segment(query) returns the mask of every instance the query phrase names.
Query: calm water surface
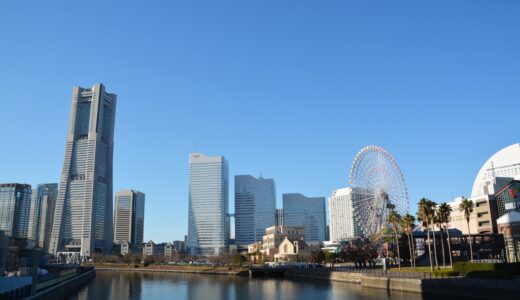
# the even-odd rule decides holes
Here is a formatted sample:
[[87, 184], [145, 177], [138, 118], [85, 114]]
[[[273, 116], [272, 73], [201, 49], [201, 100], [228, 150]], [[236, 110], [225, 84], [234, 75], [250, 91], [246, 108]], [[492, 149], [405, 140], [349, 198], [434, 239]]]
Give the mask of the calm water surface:
[[384, 290], [363, 288], [358, 285], [336, 282], [281, 279], [252, 279], [237, 276], [186, 274], [147, 272], [103, 271], [97, 271], [96, 278], [79, 290], [75, 295], [71, 296], [68, 300], [83, 299], [95, 300], [106, 299], [181, 299], [198, 300], [213, 299], [217, 300], [224, 299], [234, 300], [245, 299], [286, 299], [291, 300], [314, 299], [318, 300], [325, 299], [346, 299], [350, 300], [369, 299], [399, 299], [414, 300], [423, 299], [421, 295], [412, 293], [393, 292], [389, 294]]

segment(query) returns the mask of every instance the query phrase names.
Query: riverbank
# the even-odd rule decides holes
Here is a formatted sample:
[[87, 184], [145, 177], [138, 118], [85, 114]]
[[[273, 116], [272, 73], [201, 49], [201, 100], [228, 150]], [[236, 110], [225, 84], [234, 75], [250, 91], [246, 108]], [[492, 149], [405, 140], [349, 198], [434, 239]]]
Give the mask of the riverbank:
[[80, 274], [78, 274], [66, 280], [64, 280], [55, 285], [50, 286], [45, 288], [38, 292], [34, 295], [24, 299], [33, 300], [58, 299], [62, 299], [71, 294], [80, 288], [96, 276], [96, 270], [92, 268], [91, 269]]
[[136, 267], [132, 265], [110, 264], [88, 264], [88, 266], [94, 266], [97, 270], [101, 271], [105, 270], [116, 271], [123, 271], [140, 272], [144, 271], [157, 272], [189, 273], [200, 274], [223, 275], [248, 276], [249, 274], [248, 269], [234, 269], [230, 270], [227, 268], [222, 267], [218, 267], [188, 266], [166, 265], [156, 265], [142, 266]]
[[303, 279], [313, 279], [330, 281], [334, 281], [357, 284], [369, 288], [382, 289], [393, 292], [408, 292], [421, 294], [424, 296], [461, 297], [475, 299], [497, 299], [497, 290], [500, 290], [500, 299], [517, 299], [520, 292], [520, 282], [518, 279], [510, 280], [497, 280], [465, 278], [423, 279], [383, 277], [355, 272], [317, 272], [314, 270], [299, 270], [287, 270], [284, 274], [284, 278]]

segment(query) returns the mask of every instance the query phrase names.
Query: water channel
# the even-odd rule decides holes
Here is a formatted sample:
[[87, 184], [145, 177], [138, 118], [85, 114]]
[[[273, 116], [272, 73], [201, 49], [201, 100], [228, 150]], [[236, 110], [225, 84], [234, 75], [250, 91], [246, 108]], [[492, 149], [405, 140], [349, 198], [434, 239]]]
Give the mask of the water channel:
[[111, 271], [98, 270], [95, 279], [84, 286], [68, 299], [70, 300], [83, 299], [93, 300], [108, 299], [172, 299], [201, 300], [209, 299], [220, 300], [263, 299], [278, 299], [297, 300], [310, 299], [314, 300], [329, 299], [355, 300], [368, 299], [398, 299], [415, 300], [424, 299], [422, 295], [413, 293], [394, 292], [390, 293], [385, 290], [364, 288], [358, 285], [339, 282], [333, 282], [309, 280], [276, 279], [264, 278], [252, 278], [224, 275], [182, 274], [174, 273], [148, 272]]

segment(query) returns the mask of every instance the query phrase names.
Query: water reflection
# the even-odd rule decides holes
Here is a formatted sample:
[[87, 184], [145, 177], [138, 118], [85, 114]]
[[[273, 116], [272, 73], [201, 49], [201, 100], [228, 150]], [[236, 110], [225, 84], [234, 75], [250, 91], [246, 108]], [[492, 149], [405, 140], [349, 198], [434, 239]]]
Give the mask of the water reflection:
[[254, 279], [232, 276], [165, 273], [153, 272], [134, 272], [98, 271], [95, 279], [81, 289], [74, 295], [69, 300], [128, 299], [136, 300], [141, 299], [178, 299], [195, 300], [204, 299], [229, 300], [252, 299], [294, 300], [311, 299], [348, 299], [352, 300], [367, 299], [392, 299], [415, 300], [422, 299], [422, 295], [410, 293], [388, 293], [384, 290], [363, 288], [358, 285], [334, 282], [302, 280]]

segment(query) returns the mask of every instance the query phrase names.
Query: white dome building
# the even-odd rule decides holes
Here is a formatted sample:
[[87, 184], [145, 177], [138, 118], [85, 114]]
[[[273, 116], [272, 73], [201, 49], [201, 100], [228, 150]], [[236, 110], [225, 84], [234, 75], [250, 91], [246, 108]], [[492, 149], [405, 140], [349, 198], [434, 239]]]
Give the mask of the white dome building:
[[484, 195], [492, 195], [502, 186], [506, 184], [512, 179], [520, 180], [520, 143], [516, 143], [500, 150], [487, 160], [480, 170], [475, 180], [471, 195], [474, 197]]

